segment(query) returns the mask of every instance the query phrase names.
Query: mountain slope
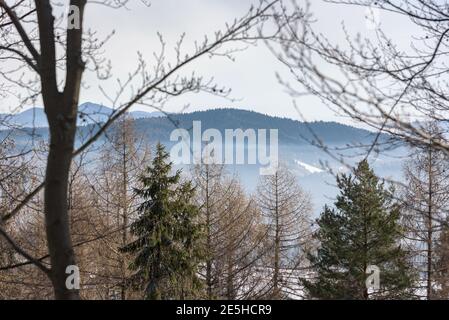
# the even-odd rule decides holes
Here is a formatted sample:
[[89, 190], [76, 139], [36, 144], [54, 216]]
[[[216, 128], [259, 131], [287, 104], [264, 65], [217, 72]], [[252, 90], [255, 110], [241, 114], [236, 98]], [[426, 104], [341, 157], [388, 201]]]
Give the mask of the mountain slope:
[[[298, 178], [303, 188], [311, 194], [315, 207], [315, 213], [336, 194], [335, 177], [322, 168], [321, 163], [325, 163], [335, 172], [343, 172], [347, 169], [339, 162], [320, 149], [311, 145], [306, 141], [314, 138], [310, 130], [325, 144], [332, 147], [340, 148], [352, 143], [367, 143], [374, 138], [374, 134], [368, 131], [333, 122], [319, 122], [305, 123], [289, 119], [269, 116], [255, 112], [233, 109], [218, 109], [205, 111], [180, 114], [172, 114], [167, 117], [140, 117], [135, 120], [135, 132], [153, 147], [158, 140], [170, 148], [175, 142], [170, 142], [170, 135], [175, 128], [183, 128], [191, 132], [193, 121], [201, 121], [202, 131], [211, 128], [219, 129], [223, 136], [226, 129], [279, 129], [279, 160], [290, 168]], [[33, 129], [27, 128], [20, 130], [0, 130], [0, 139], [7, 136], [14, 139], [17, 147], [22, 150], [37, 145], [37, 140], [48, 141], [48, 128], [41, 127]], [[402, 161], [400, 157], [406, 154], [406, 150], [393, 150], [394, 156], [383, 154], [375, 158], [371, 158], [372, 164], [377, 173], [384, 177], [398, 178], [400, 174]], [[254, 191], [260, 177], [259, 165], [231, 165], [226, 169], [239, 175], [246, 189], [250, 192]], [[81, 106], [80, 110], [88, 115], [83, 116], [89, 121], [98, 122], [112, 110], [101, 106], [88, 106], [88, 108]], [[93, 124], [79, 126], [76, 145], [79, 145], [98, 130], [98, 126]], [[108, 129], [107, 134], [102, 136], [96, 144], [100, 148], [94, 148], [97, 153], [119, 124], [116, 123]], [[354, 164], [360, 157], [353, 157], [346, 160]], [[37, 124], [39, 118], [34, 117]], [[184, 171], [189, 171], [187, 166]]]
[[[368, 143], [374, 139], [375, 135], [369, 131], [334, 122], [314, 122], [306, 123], [290, 119], [268, 116], [256, 112], [236, 109], [215, 109], [206, 111], [200, 111], [182, 114], [172, 114], [162, 117], [160, 113], [149, 113], [145, 114], [141, 112], [131, 113], [135, 120], [136, 133], [144, 137], [150, 144], [159, 141], [170, 144], [170, 136], [173, 130], [180, 128], [186, 129], [192, 135], [193, 121], [201, 121], [201, 131], [212, 128], [219, 130], [224, 138], [226, 129], [255, 129], [278, 129], [279, 144], [287, 146], [310, 146], [309, 141], [319, 139], [323, 144], [345, 146], [352, 144]], [[22, 128], [13, 132], [13, 136], [17, 144], [24, 145], [30, 140], [29, 136], [31, 132], [34, 138], [46, 139], [48, 132], [46, 125], [45, 115], [42, 109], [30, 110], [16, 115], [16, 120], [22, 124]], [[85, 138], [92, 135], [101, 123], [108, 118], [112, 110], [103, 106], [91, 104], [80, 105], [78, 135]], [[0, 137], [12, 133], [4, 128], [0, 128], [4, 132], [0, 132]], [[116, 123], [109, 128], [107, 133], [111, 133], [118, 124]], [[388, 138], [386, 134], [380, 138]], [[36, 125], [25, 125], [29, 123]]]
[[201, 126], [203, 131], [210, 128], [218, 129], [223, 135], [225, 129], [235, 129], [240, 128], [244, 130], [249, 129], [279, 129], [279, 141], [283, 144], [308, 144], [308, 140], [314, 140], [314, 133], [324, 142], [331, 144], [344, 142], [345, 144], [366, 142], [370, 141], [374, 138], [374, 134], [369, 131], [334, 122], [314, 122], [306, 123], [286, 118], [274, 117], [251, 111], [235, 109], [214, 109], [205, 111], [198, 111], [190, 113], [169, 115], [171, 117], [164, 119], [154, 119], [150, 118], [137, 120], [136, 125], [140, 131], [151, 128], [151, 132], [155, 140], [168, 141], [171, 131], [178, 127], [184, 129], [191, 130], [193, 121], [201, 121]]
[[[43, 108], [34, 107], [36, 108], [31, 108], [16, 114], [0, 114], [0, 123], [5, 122], [14, 127], [29, 128], [31, 127], [38, 128], [48, 127], [48, 124], [45, 113]], [[98, 104], [90, 103], [85, 103], [79, 106], [78, 117], [78, 125], [85, 125], [103, 122], [107, 120], [114, 110], [110, 108]], [[164, 116], [164, 114], [160, 112], [132, 111], [128, 113], [133, 119], [157, 117]]]

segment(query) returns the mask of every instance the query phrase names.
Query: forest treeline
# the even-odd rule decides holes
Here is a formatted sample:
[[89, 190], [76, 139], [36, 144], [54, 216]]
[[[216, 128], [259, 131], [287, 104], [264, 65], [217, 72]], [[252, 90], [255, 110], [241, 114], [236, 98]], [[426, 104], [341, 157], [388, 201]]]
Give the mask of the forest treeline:
[[[319, 218], [313, 220], [311, 196], [299, 186], [297, 178], [287, 167], [280, 166], [273, 176], [262, 176], [255, 192], [246, 193], [238, 177], [219, 164], [202, 164], [176, 171], [163, 144], [148, 145], [143, 137], [136, 132], [134, 120], [124, 117], [108, 137], [108, 142], [93, 154], [88, 149], [74, 160], [70, 172], [68, 192], [68, 211], [70, 215], [70, 227], [81, 276], [80, 294], [83, 299], [412, 299], [449, 299], [449, 244], [447, 174], [447, 154], [431, 146], [410, 147], [410, 154], [403, 168], [404, 183], [387, 183], [370, 168], [369, 161], [363, 160], [351, 172], [336, 175], [338, 196], [322, 209]], [[44, 271], [35, 265], [49, 265], [43, 213], [43, 194], [38, 194], [12, 219], [3, 226], [10, 236], [0, 239], [0, 299], [49, 299], [53, 297], [53, 288]], [[5, 209], [16, 206], [21, 197], [38, 183], [42, 170], [39, 164], [39, 153], [11, 157], [15, 150], [13, 141], [5, 137], [0, 150], [0, 206]], [[369, 288], [366, 283], [368, 266], [377, 266], [380, 271], [380, 288]], [[441, 133], [437, 125], [431, 123], [426, 127], [436, 141]], [[24, 258], [27, 252], [34, 258], [37, 262]], [[24, 254], [18, 254], [13, 248], [22, 248]]]
[[[352, 143], [371, 143], [376, 135], [369, 131], [336, 122], [328, 122], [318, 121], [305, 123], [297, 120], [272, 116], [253, 111], [229, 108], [211, 109], [204, 111], [198, 111], [152, 117], [138, 117], [134, 114], [129, 113], [135, 120], [134, 126], [137, 135], [145, 135], [149, 143], [163, 142], [164, 144], [171, 143], [169, 139], [171, 132], [175, 129], [186, 129], [193, 136], [192, 123], [199, 120], [203, 130], [218, 129], [224, 137], [225, 130], [234, 129], [278, 129], [279, 144], [309, 145], [309, 141], [313, 140], [314, 135], [318, 135], [322, 141], [329, 144]], [[20, 123], [21, 130], [0, 127], [0, 140], [8, 136], [15, 141], [16, 145], [27, 145], [30, 139], [30, 135], [37, 140], [47, 141], [49, 132], [48, 125], [32, 127], [34, 120], [37, 124], [44, 122], [41, 118], [46, 114], [40, 109], [36, 109], [36, 119], [30, 117]], [[78, 134], [77, 145], [82, 142], [81, 137], [86, 137], [97, 131], [100, 126], [114, 110], [94, 104], [87, 103], [82, 105], [85, 111], [78, 116]], [[101, 137], [100, 140], [108, 140], [107, 134], [112, 134], [119, 122], [106, 131], [106, 137]], [[12, 115], [0, 115], [0, 123], [6, 118]], [[387, 140], [388, 136], [382, 134], [383, 141]], [[98, 114], [98, 108], [102, 113]]]

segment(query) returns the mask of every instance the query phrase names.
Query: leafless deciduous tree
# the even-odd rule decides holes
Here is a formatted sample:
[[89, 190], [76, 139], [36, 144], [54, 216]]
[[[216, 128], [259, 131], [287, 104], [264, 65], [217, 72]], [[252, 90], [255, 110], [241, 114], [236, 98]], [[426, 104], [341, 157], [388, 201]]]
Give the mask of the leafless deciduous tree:
[[[140, 54], [136, 69], [130, 72], [129, 78], [118, 80], [118, 87], [115, 93], [107, 93], [99, 86], [116, 112], [75, 150], [75, 139], [79, 100], [83, 74], [90, 70], [102, 78], [110, 76], [110, 65], [102, 60], [101, 51], [104, 41], [96, 39], [95, 34], [83, 28], [87, 0], [70, 0], [69, 5], [76, 7], [79, 20], [75, 27], [63, 26], [64, 17], [72, 24], [70, 12], [57, 17], [51, 0], [18, 0], [10, 1], [0, 0], [0, 73], [2, 87], [15, 87], [7, 91], [18, 100], [18, 107], [36, 101], [42, 101], [49, 124], [49, 149], [46, 164], [45, 178], [38, 187], [28, 193], [15, 208], [1, 215], [3, 222], [12, 218], [35, 196], [44, 188], [44, 203], [46, 234], [51, 266], [46, 266], [23, 250], [0, 228], [2, 235], [13, 248], [47, 274], [53, 285], [55, 297], [59, 299], [80, 299], [78, 290], [69, 290], [66, 286], [66, 267], [77, 264], [72, 242], [68, 206], [68, 187], [70, 167], [73, 159], [87, 149], [122, 115], [136, 104], [161, 107], [168, 98], [189, 92], [203, 91], [218, 95], [226, 96], [228, 91], [220, 88], [211, 81], [196, 75], [183, 76], [181, 72], [184, 68], [202, 57], [230, 57], [240, 48], [232, 45], [238, 43], [251, 44], [261, 38], [273, 39], [279, 36], [279, 28], [263, 28], [274, 16], [273, 9], [282, 2], [278, 0], [268, 1], [262, 0], [259, 5], [249, 10], [247, 14], [226, 25], [224, 29], [196, 44], [192, 53], [183, 50], [183, 36], [175, 48], [175, 61], [168, 61], [164, 42], [161, 36], [161, 50], [154, 55], [156, 61], [147, 61]], [[88, 5], [99, 4], [116, 8], [122, 7], [127, 1], [96, 1]], [[293, 13], [285, 20], [292, 20], [302, 18], [298, 13]]]
[[272, 274], [268, 290], [265, 294], [269, 297], [275, 299], [285, 298], [288, 292], [293, 286], [297, 285], [298, 275], [297, 270], [306, 266], [305, 253], [311, 243], [312, 234], [310, 217], [311, 213], [311, 203], [309, 195], [300, 188], [293, 174], [284, 167], [280, 167], [274, 175], [264, 177], [259, 184], [257, 194], [258, 200], [257, 202], [262, 212], [264, 220], [268, 227], [267, 248], [267, 253], [266, 260]]
[[449, 269], [449, 228], [445, 227], [440, 235], [439, 241], [435, 250], [437, 258], [435, 264], [436, 267], [434, 277], [436, 285], [436, 298], [441, 299], [449, 299], [449, 279], [448, 275]]
[[194, 167], [192, 174], [194, 178], [197, 196], [196, 200], [200, 209], [200, 217], [205, 229], [204, 243], [205, 259], [204, 267], [199, 270], [205, 280], [205, 297], [209, 299], [249, 299], [258, 295], [261, 274], [257, 273], [256, 269], [260, 267], [263, 248], [262, 244], [266, 233], [262, 225], [260, 213], [253, 200], [246, 196], [237, 178], [227, 174], [223, 165], [211, 164], [202, 164]]
[[101, 219], [103, 233], [110, 235], [102, 239], [104, 251], [100, 253], [104, 258], [104, 277], [109, 277], [109, 296], [126, 300], [129, 296], [126, 283], [128, 276], [129, 257], [118, 250], [130, 242], [129, 228], [135, 216], [137, 205], [133, 188], [137, 186], [139, 177], [143, 172], [150, 160], [150, 151], [144, 137], [136, 135], [134, 121], [129, 116], [125, 116], [116, 123], [105, 144], [102, 148], [101, 155], [89, 179], [90, 188], [95, 195], [96, 201], [95, 206]]
[[447, 1], [393, 0], [378, 1], [364, 0], [333, 0], [327, 2], [341, 5], [341, 9], [352, 7], [379, 11], [383, 15], [395, 19], [412, 30], [404, 45], [404, 38], [399, 39], [392, 36], [380, 23], [372, 33], [354, 32], [343, 26], [346, 42], [336, 42], [314, 28], [313, 17], [309, 14], [309, 24], [304, 20], [296, 24], [289, 24], [289, 28], [283, 28], [280, 47], [272, 47], [277, 56], [286, 66], [295, 80], [280, 79], [292, 95], [298, 97], [311, 94], [319, 98], [333, 110], [342, 115], [347, 116], [377, 131], [378, 135], [374, 142], [366, 147], [369, 154], [381, 145], [380, 133], [385, 132], [415, 144], [433, 144], [434, 148], [449, 150], [448, 138], [433, 141], [426, 131], [424, 123], [430, 119], [437, 122], [446, 132], [448, 108], [447, 59], [449, 40]]
[[[449, 148], [447, 119], [449, 110], [448, 81], [449, 18], [447, 1], [395, 0], [374, 1], [366, 0], [328, 0], [337, 7], [379, 11], [382, 16], [392, 19], [409, 28], [411, 33], [397, 38], [380, 22], [371, 32], [354, 32], [343, 26], [346, 41], [337, 43], [324, 34], [317, 31], [312, 21], [312, 15], [308, 15], [309, 19], [283, 29], [283, 37], [279, 47], [272, 46], [273, 51], [289, 70], [294, 81], [279, 78], [293, 96], [314, 95], [336, 112], [349, 117], [377, 132], [374, 141], [368, 145], [351, 147], [365, 147], [362, 152], [368, 157], [373, 151], [382, 151], [384, 147], [395, 147], [392, 141], [405, 142], [417, 152], [406, 165], [405, 172], [406, 183], [404, 187], [407, 212], [404, 218], [408, 231], [407, 237], [416, 243], [421, 253], [422, 270], [425, 274], [425, 295], [428, 299], [437, 298], [437, 288], [447, 282], [447, 270], [444, 264], [447, 244], [447, 233], [443, 232], [447, 223], [447, 200], [446, 171]], [[381, 133], [389, 133], [392, 140], [384, 141]], [[325, 150], [330, 152], [328, 146], [321, 145]]]
[[[449, 162], [449, 158], [443, 151], [433, 148], [432, 144], [416, 148], [404, 165], [404, 172], [405, 180], [402, 198], [404, 205], [403, 219], [406, 230], [405, 240], [412, 246], [412, 250], [415, 254], [415, 264], [420, 273], [426, 275], [423, 280], [426, 300], [437, 298], [437, 289], [436, 278], [438, 274], [441, 279], [444, 273], [437, 265], [439, 260], [437, 248], [441, 247], [442, 232], [447, 228], [447, 222], [449, 202], [448, 191], [449, 186], [447, 169]], [[433, 140], [442, 139], [441, 132], [437, 126], [431, 123], [427, 125], [426, 130]]]

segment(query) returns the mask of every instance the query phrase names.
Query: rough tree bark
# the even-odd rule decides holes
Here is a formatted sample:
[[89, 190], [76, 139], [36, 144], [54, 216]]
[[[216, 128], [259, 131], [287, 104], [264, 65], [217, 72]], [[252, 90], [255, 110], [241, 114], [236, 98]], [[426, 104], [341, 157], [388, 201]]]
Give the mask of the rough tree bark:
[[[80, 298], [78, 290], [70, 290], [66, 285], [67, 276], [66, 271], [68, 266], [76, 265], [75, 256], [71, 239], [67, 202], [67, 189], [71, 162], [74, 149], [74, 145], [81, 78], [84, 70], [84, 64], [81, 57], [82, 29], [67, 29], [67, 57], [65, 86], [63, 92], [58, 90], [56, 71], [56, 55], [54, 25], [55, 19], [52, 12], [52, 7], [49, 0], [36, 0], [36, 8], [38, 20], [41, 53], [38, 63], [41, 76], [42, 96], [46, 115], [48, 119], [50, 135], [50, 145], [46, 171], [44, 199], [45, 205], [45, 218], [47, 238], [51, 265], [51, 272], [50, 277], [54, 288], [55, 298], [72, 300]], [[81, 25], [86, 0], [72, 0], [69, 4], [79, 7]]]
[[[68, 181], [72, 158], [85, 151], [116, 121], [137, 103], [153, 106], [152, 100], [158, 100], [156, 107], [161, 108], [170, 97], [190, 92], [204, 92], [223, 97], [228, 96], [229, 91], [224, 88], [217, 91], [214, 81], [204, 81], [202, 77], [196, 76], [176, 78], [177, 73], [187, 65], [206, 56], [232, 57], [233, 49], [223, 49], [224, 45], [237, 42], [251, 44], [259, 40], [275, 40], [280, 30], [262, 32], [270, 17], [275, 18], [271, 12], [274, 7], [281, 4], [281, 0], [261, 1], [259, 6], [253, 7], [241, 18], [228, 25], [220, 32], [216, 32], [213, 40], [206, 39], [195, 47], [191, 54], [181, 54], [181, 41], [174, 47], [177, 54], [174, 64], [169, 63], [164, 56], [165, 44], [161, 43], [161, 53], [157, 55], [154, 69], [149, 69], [143, 59], [139, 58], [138, 65], [126, 81], [127, 86], [132, 92], [130, 98], [122, 96], [125, 88], [120, 85], [113, 101], [115, 113], [74, 152], [74, 145], [81, 79], [85, 68], [83, 58], [88, 62], [97, 54], [97, 50], [86, 50], [82, 55], [83, 29], [83, 15], [87, 0], [69, 0], [70, 8], [76, 7], [74, 14], [78, 20], [74, 29], [71, 24], [72, 13], [67, 16], [69, 21], [67, 31], [60, 24], [62, 18], [52, 12], [52, 0], [30, 0], [30, 3], [18, 0], [12, 5], [7, 4], [5, 0], [0, 0], [1, 18], [7, 17], [7, 22], [0, 24], [1, 31], [0, 62], [5, 62], [8, 72], [0, 70], [0, 78], [31, 93], [25, 100], [17, 97], [21, 105], [38, 98], [42, 99], [49, 126], [49, 150], [45, 176], [45, 181], [24, 197], [20, 204], [0, 216], [1, 224], [17, 215], [44, 187], [45, 219], [51, 270], [47, 269], [41, 262], [14, 245], [14, 241], [0, 228], [1, 234], [19, 254], [48, 274], [53, 284], [56, 299], [80, 299], [79, 291], [66, 288], [67, 267], [76, 264], [70, 232], [68, 201]], [[20, 75], [13, 80], [10, 75], [19, 72], [17, 68], [8, 66], [9, 60], [14, 62], [18, 59], [28, 70], [35, 72], [36, 78], [22, 80]], [[127, 0], [109, 1], [95, 1], [113, 8], [120, 8], [127, 4]], [[282, 17], [286, 26], [290, 21], [302, 18], [302, 12], [296, 12]], [[85, 42], [89, 44], [88, 38], [100, 47], [102, 43], [90, 35], [85, 33]], [[94, 61], [95, 71], [99, 70], [101, 62]], [[100, 77], [108, 77], [109, 66], [105, 66], [107, 74]], [[136, 84], [138, 90], [131, 89]], [[150, 92], [158, 93], [151, 97]], [[58, 80], [58, 75], [65, 77]]]

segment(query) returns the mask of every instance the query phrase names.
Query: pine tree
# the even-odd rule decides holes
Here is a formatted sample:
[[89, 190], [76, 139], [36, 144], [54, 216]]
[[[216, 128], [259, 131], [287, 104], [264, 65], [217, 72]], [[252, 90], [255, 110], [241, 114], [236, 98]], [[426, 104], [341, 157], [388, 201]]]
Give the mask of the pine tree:
[[[322, 299], [387, 299], [412, 297], [413, 273], [407, 257], [407, 252], [401, 248], [401, 229], [399, 221], [400, 215], [398, 205], [393, 202], [393, 190], [385, 187], [384, 183], [379, 180], [369, 166], [367, 161], [362, 161], [358, 165], [353, 175], [341, 175], [337, 177], [337, 184], [340, 190], [335, 203], [335, 208], [326, 207], [317, 221], [319, 228], [315, 235], [320, 242], [320, 246], [315, 254], [310, 254], [310, 259], [316, 275], [316, 279], [304, 281], [305, 289], [311, 297]], [[376, 265], [380, 270], [380, 287], [379, 291], [368, 290], [366, 283], [367, 277], [366, 270], [369, 265]]]
[[181, 182], [181, 173], [178, 169], [172, 176], [172, 163], [168, 162], [168, 154], [162, 145], [158, 143], [155, 157], [141, 179], [142, 188], [135, 190], [137, 196], [143, 199], [138, 209], [139, 216], [131, 226], [131, 234], [136, 238], [121, 250], [134, 255], [134, 260], [130, 265], [130, 269], [135, 272], [130, 279], [130, 283], [145, 290], [145, 299], [180, 299], [191, 298], [199, 288], [200, 282], [197, 276], [198, 267], [201, 257], [201, 251], [198, 244], [202, 234], [201, 226], [198, 222], [198, 208], [192, 202], [195, 192], [190, 181]]

